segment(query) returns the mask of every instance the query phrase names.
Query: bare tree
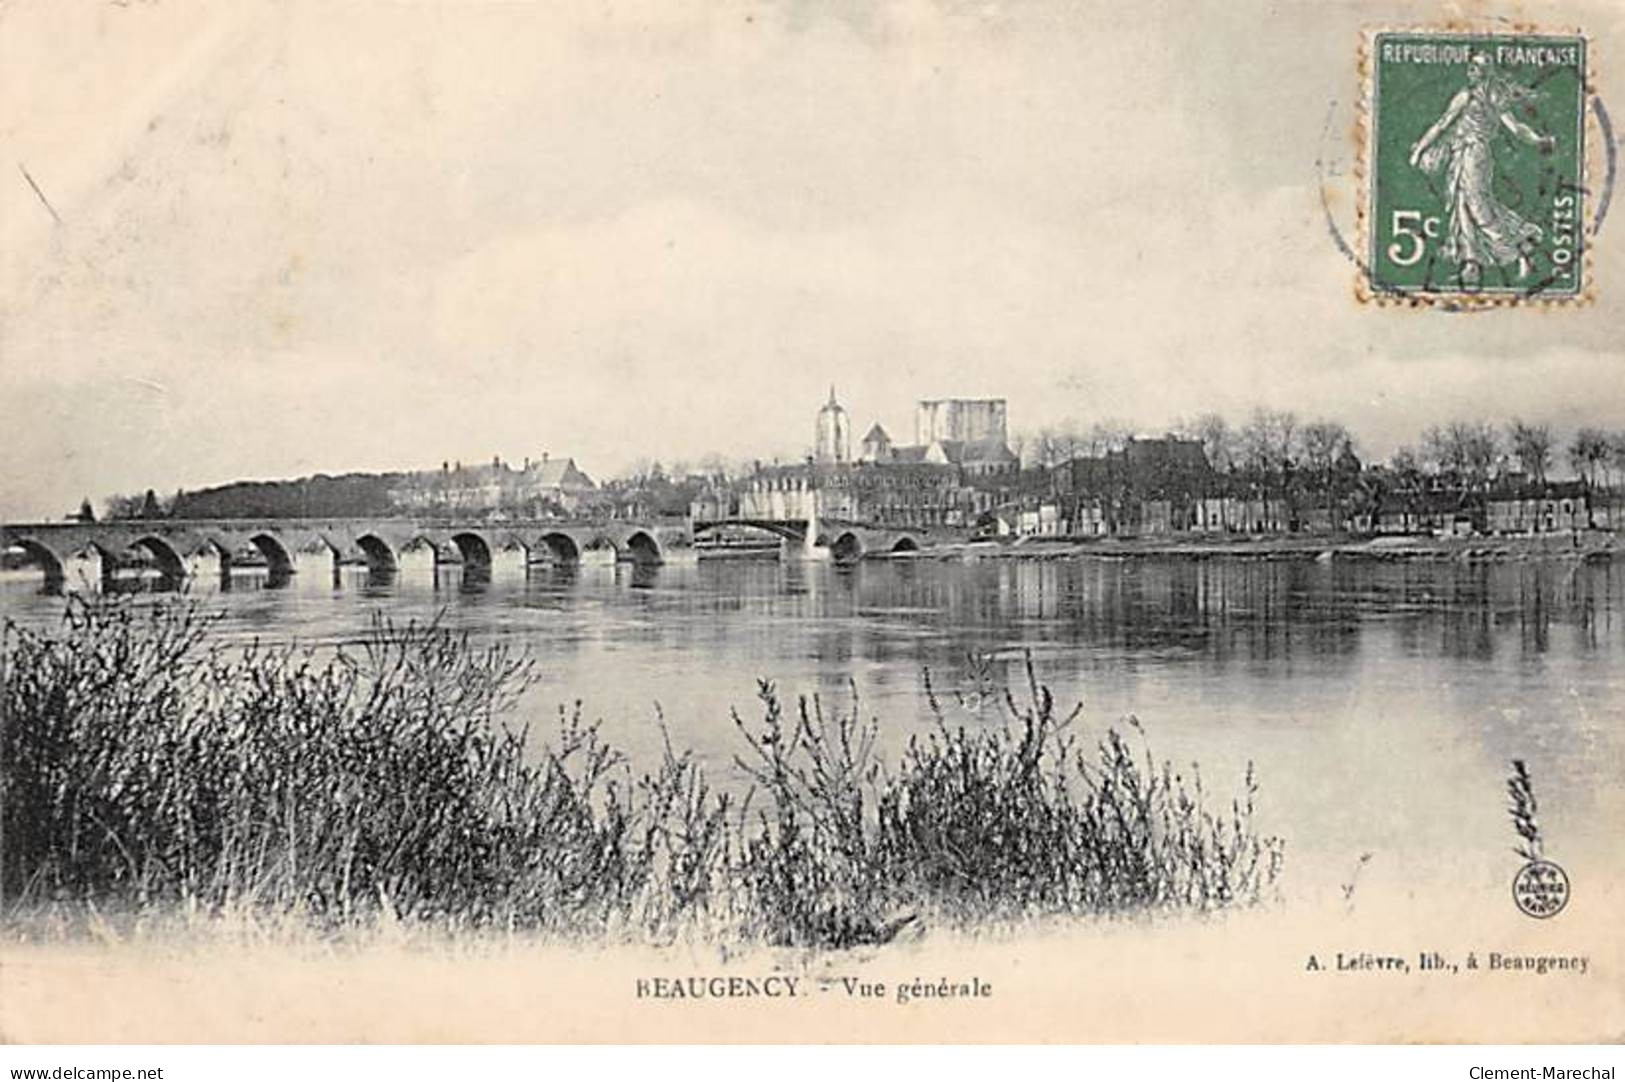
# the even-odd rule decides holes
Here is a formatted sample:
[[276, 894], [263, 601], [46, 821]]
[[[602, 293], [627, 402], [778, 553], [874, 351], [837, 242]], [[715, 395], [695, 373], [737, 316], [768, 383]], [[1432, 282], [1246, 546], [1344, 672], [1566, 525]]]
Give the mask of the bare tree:
[[[1486, 422], [1467, 422], [1461, 424], [1456, 438], [1461, 442], [1467, 477], [1474, 486], [1481, 488], [1487, 487], [1500, 454], [1498, 436], [1494, 427]], [[1451, 429], [1456, 429], [1458, 425], [1453, 424]]]
[[637, 484], [645, 483], [658, 469], [658, 464], [646, 457], [639, 457], [632, 462], [620, 475], [618, 479]]
[[1433, 426], [1425, 431], [1422, 438], [1423, 454], [1428, 466], [1441, 473], [1452, 476], [1457, 483], [1471, 487], [1485, 487], [1492, 475], [1499, 456], [1499, 440], [1494, 426], [1482, 421], [1455, 420], [1443, 427]]
[[1201, 441], [1205, 455], [1214, 469], [1221, 472], [1228, 472], [1234, 464], [1236, 453], [1236, 436], [1223, 416], [1209, 411], [1197, 417], [1189, 425], [1190, 437]]
[[1301, 447], [1298, 436], [1298, 417], [1291, 411], [1275, 411], [1274, 421], [1277, 438], [1277, 457], [1282, 469], [1286, 470], [1295, 464], [1298, 452]]
[[1422, 458], [1414, 447], [1407, 445], [1402, 445], [1394, 451], [1389, 460], [1389, 468], [1403, 480], [1410, 484], [1423, 470]]
[[1619, 477], [1625, 477], [1625, 431], [1620, 431], [1613, 434], [1610, 438], [1610, 449], [1609, 464], [1615, 474], [1616, 484]]
[[1049, 467], [1064, 464], [1089, 449], [1089, 442], [1083, 434], [1081, 425], [1075, 420], [1067, 419], [1054, 426], [1046, 426], [1030, 438], [1028, 447], [1037, 465]]
[[1607, 433], [1598, 428], [1589, 426], [1578, 429], [1568, 448], [1568, 455], [1571, 466], [1595, 488], [1599, 482], [1599, 466], [1607, 461], [1611, 453], [1611, 442]]
[[1434, 473], [1459, 472], [1461, 463], [1452, 461], [1452, 450], [1444, 431], [1437, 426], [1430, 426], [1421, 433], [1418, 457], [1419, 464], [1423, 470]]
[[1272, 459], [1271, 453], [1272, 443], [1267, 423], [1260, 409], [1237, 433], [1237, 445], [1242, 465], [1249, 470], [1261, 474], [1269, 470]]
[[1511, 453], [1525, 474], [1537, 483], [1543, 483], [1552, 460], [1553, 436], [1549, 424], [1528, 424], [1518, 418], [1514, 418], [1509, 425], [1508, 432]]
[[1085, 443], [1084, 427], [1074, 418], [1067, 418], [1057, 427], [1057, 449], [1061, 456], [1061, 461], [1070, 461], [1078, 455]]
[[1302, 430], [1300, 441], [1305, 466], [1318, 476], [1329, 480], [1331, 472], [1344, 453], [1352, 449], [1352, 437], [1348, 429], [1340, 421], [1318, 420], [1305, 425]]
[[1266, 473], [1283, 473], [1293, 465], [1297, 443], [1298, 420], [1292, 411], [1276, 411], [1260, 407], [1254, 409], [1248, 421], [1238, 434], [1238, 443], [1245, 465]]
[[1055, 429], [1047, 426], [1040, 429], [1030, 440], [1028, 447], [1035, 465], [1046, 468], [1054, 466], [1058, 462], [1060, 440]]
[[1291, 475], [1297, 444], [1297, 417], [1292, 412], [1272, 410], [1260, 407], [1253, 410], [1247, 422], [1238, 433], [1236, 443], [1242, 466], [1252, 483], [1260, 487], [1264, 493], [1283, 501], [1288, 499], [1291, 489]]
[[1335, 511], [1338, 498], [1337, 469], [1346, 454], [1352, 453], [1353, 439], [1347, 427], [1339, 422], [1322, 419], [1311, 422], [1303, 427], [1300, 438], [1304, 464], [1311, 473], [1320, 492], [1329, 523], [1335, 527], [1337, 520]]
[[1132, 437], [1135, 430], [1133, 426], [1119, 419], [1108, 418], [1092, 424], [1089, 435], [1090, 443], [1098, 449], [1095, 453], [1101, 454], [1122, 449]]

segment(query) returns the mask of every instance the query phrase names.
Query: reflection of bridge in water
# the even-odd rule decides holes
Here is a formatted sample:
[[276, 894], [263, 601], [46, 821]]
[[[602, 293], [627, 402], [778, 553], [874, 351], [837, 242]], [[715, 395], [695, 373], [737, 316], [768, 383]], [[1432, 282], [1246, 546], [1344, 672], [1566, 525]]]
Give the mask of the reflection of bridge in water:
[[48, 588], [60, 588], [64, 582], [102, 584], [129, 563], [154, 567], [163, 578], [178, 581], [216, 572], [228, 576], [234, 566], [264, 566], [274, 579], [298, 573], [335, 575], [342, 565], [363, 565], [378, 574], [391, 574], [408, 564], [459, 565], [467, 576], [488, 576], [496, 564], [572, 566], [588, 551], [609, 550], [616, 560], [643, 566], [657, 565], [665, 558], [661, 537], [670, 537], [673, 529], [627, 521], [470, 523], [444, 520], [382, 518], [378, 519], [134, 520], [97, 523], [63, 522], [0, 526], [0, 547], [20, 547], [43, 572]]

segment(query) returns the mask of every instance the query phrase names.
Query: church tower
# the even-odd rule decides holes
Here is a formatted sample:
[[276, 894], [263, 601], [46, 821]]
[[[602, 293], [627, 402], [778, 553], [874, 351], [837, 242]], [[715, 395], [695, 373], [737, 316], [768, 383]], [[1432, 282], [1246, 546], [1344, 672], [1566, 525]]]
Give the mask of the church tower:
[[815, 444], [817, 461], [821, 463], [846, 463], [850, 461], [850, 423], [847, 411], [837, 402], [832, 384], [828, 401], [818, 412]]

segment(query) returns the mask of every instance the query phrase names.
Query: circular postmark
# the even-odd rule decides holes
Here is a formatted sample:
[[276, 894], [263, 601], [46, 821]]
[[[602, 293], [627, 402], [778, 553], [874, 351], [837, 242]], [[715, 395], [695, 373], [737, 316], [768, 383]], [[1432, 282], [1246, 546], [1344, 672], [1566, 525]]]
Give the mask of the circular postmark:
[[1514, 879], [1512, 887], [1514, 901], [1520, 911], [1533, 918], [1542, 919], [1553, 917], [1567, 905], [1570, 893], [1569, 879], [1563, 869], [1554, 862], [1542, 859], [1528, 862], [1521, 867]]

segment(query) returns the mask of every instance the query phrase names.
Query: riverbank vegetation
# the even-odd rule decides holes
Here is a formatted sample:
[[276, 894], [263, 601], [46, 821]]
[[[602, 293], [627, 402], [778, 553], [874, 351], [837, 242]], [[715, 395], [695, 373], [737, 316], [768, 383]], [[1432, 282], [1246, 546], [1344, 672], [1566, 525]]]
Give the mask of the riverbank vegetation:
[[258, 913], [336, 935], [384, 921], [444, 929], [520, 931], [549, 937], [828, 947], [884, 942], [906, 929], [1157, 911], [1209, 912], [1269, 898], [1282, 866], [1282, 843], [1255, 828], [1251, 770], [1237, 799], [1214, 802], [1194, 772], [1187, 778], [1152, 758], [1135, 723], [1086, 741], [1027, 667], [1024, 688], [998, 692], [998, 721], [984, 722], [926, 688], [935, 721], [888, 761], [876, 751], [881, 722], [816, 698], [790, 699], [763, 681], [750, 713], [736, 713], [739, 784], [715, 785], [696, 757], [668, 740], [659, 763], [639, 772], [574, 708], [545, 742], [513, 722], [514, 707], [535, 676], [531, 659], [437, 624], [396, 626], [378, 617], [360, 643], [333, 648], [221, 644], [212, 621], [186, 602], [151, 605], [71, 600], [62, 625], [44, 631], [5, 626], [0, 877], [7, 912]]

